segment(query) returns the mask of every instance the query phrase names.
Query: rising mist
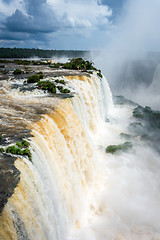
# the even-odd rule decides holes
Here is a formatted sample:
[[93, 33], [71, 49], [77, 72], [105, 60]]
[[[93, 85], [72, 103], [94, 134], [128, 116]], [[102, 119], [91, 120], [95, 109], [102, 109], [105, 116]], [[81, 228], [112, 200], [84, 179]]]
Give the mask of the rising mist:
[[100, 56], [95, 61], [96, 63], [103, 71], [108, 80], [114, 94], [121, 94], [143, 105], [148, 105], [155, 109], [159, 109], [159, 103], [160, 97], [158, 91], [154, 89], [157, 88], [157, 81], [159, 81], [157, 74], [158, 63], [160, 62], [160, 50], [159, 46], [160, 38], [159, 26], [160, 18], [159, 11], [160, 13], [160, 2], [157, 0], [149, 1], [151, 0], [127, 0], [123, 7], [121, 13], [117, 18], [114, 26], [107, 35], [105, 49], [102, 49]]

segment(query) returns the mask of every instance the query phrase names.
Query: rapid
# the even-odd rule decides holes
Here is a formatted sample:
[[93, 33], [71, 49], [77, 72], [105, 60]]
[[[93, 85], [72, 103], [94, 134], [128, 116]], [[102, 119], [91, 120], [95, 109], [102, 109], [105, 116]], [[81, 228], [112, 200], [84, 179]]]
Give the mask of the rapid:
[[[100, 78], [94, 73], [87, 76], [69, 76], [63, 77], [74, 96], [62, 99], [44, 95], [39, 92], [20, 92], [18, 88], [12, 88], [8, 82], [1, 80], [1, 125], [4, 129], [4, 133], [14, 137], [22, 135], [29, 139], [32, 156], [32, 162], [24, 157], [17, 157], [14, 164], [16, 168], [20, 173], [20, 179], [12, 194], [9, 198], [0, 216], [0, 240], [141, 240], [160, 240], [160, 168], [159, 153], [137, 135], [132, 140], [133, 148], [126, 152], [122, 151], [112, 154], [106, 152], [106, 146], [114, 144], [122, 144], [125, 140], [121, 137], [121, 133], [131, 134], [130, 124], [137, 122], [133, 115], [135, 104], [114, 102], [108, 83], [105, 77]], [[6, 124], [6, 118], [10, 125]]]

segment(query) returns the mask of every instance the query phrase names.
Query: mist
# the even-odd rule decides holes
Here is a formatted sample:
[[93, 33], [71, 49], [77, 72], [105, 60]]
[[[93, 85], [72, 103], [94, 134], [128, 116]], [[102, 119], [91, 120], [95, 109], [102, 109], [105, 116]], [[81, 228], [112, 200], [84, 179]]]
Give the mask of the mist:
[[160, 33], [159, 29], [160, 15], [159, 16], [160, 8], [160, 1], [156, 0], [151, 1], [149, 0], [127, 0], [124, 4], [120, 15], [116, 19], [115, 23], [110, 31], [106, 33], [106, 45], [105, 49], [101, 49], [101, 53], [95, 60], [97, 66], [102, 69], [108, 80], [113, 93], [117, 95], [122, 95], [144, 106], [148, 105], [155, 109], [160, 109], [159, 103], [160, 99], [159, 91], [154, 92], [157, 85], [158, 85], [157, 81], [159, 81], [160, 75], [157, 75], [160, 59]]
[[[134, 119], [132, 114], [124, 117], [120, 111], [118, 115], [121, 128], [128, 121], [128, 126], [135, 126], [136, 135], [129, 127], [124, 128], [123, 132], [132, 133], [135, 137], [135, 143], [133, 140], [133, 150], [129, 153], [113, 156], [106, 156], [106, 164], [103, 168], [104, 170], [106, 166], [106, 188], [100, 202], [105, 214], [92, 223], [91, 230], [97, 232], [95, 239], [125, 239], [130, 240], [149, 239], [160, 239], [159, 210], [159, 182], [160, 177], [159, 166], [159, 123], [155, 127], [153, 119], [149, 121], [145, 119], [145, 116], [149, 118], [156, 113], [150, 110], [144, 116]], [[143, 106], [149, 106], [155, 110], [160, 110], [160, 33], [159, 29], [160, 17], [160, 1], [156, 0], [126, 0], [120, 15], [118, 16], [112, 29], [106, 33], [106, 46], [94, 60], [97, 66], [101, 69], [108, 81], [113, 95], [121, 95]], [[110, 138], [110, 144], [118, 144], [112, 140], [118, 141], [118, 136], [114, 136], [114, 131], [117, 132], [117, 117], [116, 119], [116, 126], [112, 125], [113, 133], [107, 136], [107, 142]], [[158, 111], [157, 111], [154, 120], [159, 121]], [[88, 240], [87, 229], [83, 238]], [[145, 138], [146, 134], [150, 134], [149, 139]], [[105, 135], [109, 132], [107, 128]], [[123, 104], [119, 107], [123, 109]]]

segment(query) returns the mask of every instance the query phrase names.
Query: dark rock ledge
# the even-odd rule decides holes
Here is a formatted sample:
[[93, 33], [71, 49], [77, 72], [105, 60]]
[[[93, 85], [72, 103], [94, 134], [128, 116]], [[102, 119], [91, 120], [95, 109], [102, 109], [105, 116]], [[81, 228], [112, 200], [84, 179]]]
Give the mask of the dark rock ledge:
[[14, 161], [15, 163], [16, 158], [8, 155], [3, 154], [0, 154], [0, 192], [0, 214], [1, 214], [4, 207], [8, 200], [12, 195], [14, 192], [15, 187], [16, 187], [20, 180], [20, 173], [18, 169], [14, 166]]

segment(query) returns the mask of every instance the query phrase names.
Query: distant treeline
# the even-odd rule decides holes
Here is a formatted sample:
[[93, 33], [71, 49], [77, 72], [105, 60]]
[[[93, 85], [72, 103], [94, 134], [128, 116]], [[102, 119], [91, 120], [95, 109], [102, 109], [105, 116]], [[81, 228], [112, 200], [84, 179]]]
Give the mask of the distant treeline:
[[50, 50], [34, 49], [20, 48], [0, 48], [0, 58], [29, 58], [33, 57], [46, 58], [58, 57], [57, 58], [63, 57], [74, 58], [85, 57], [85, 56], [89, 57], [89, 51], [71, 50]]

